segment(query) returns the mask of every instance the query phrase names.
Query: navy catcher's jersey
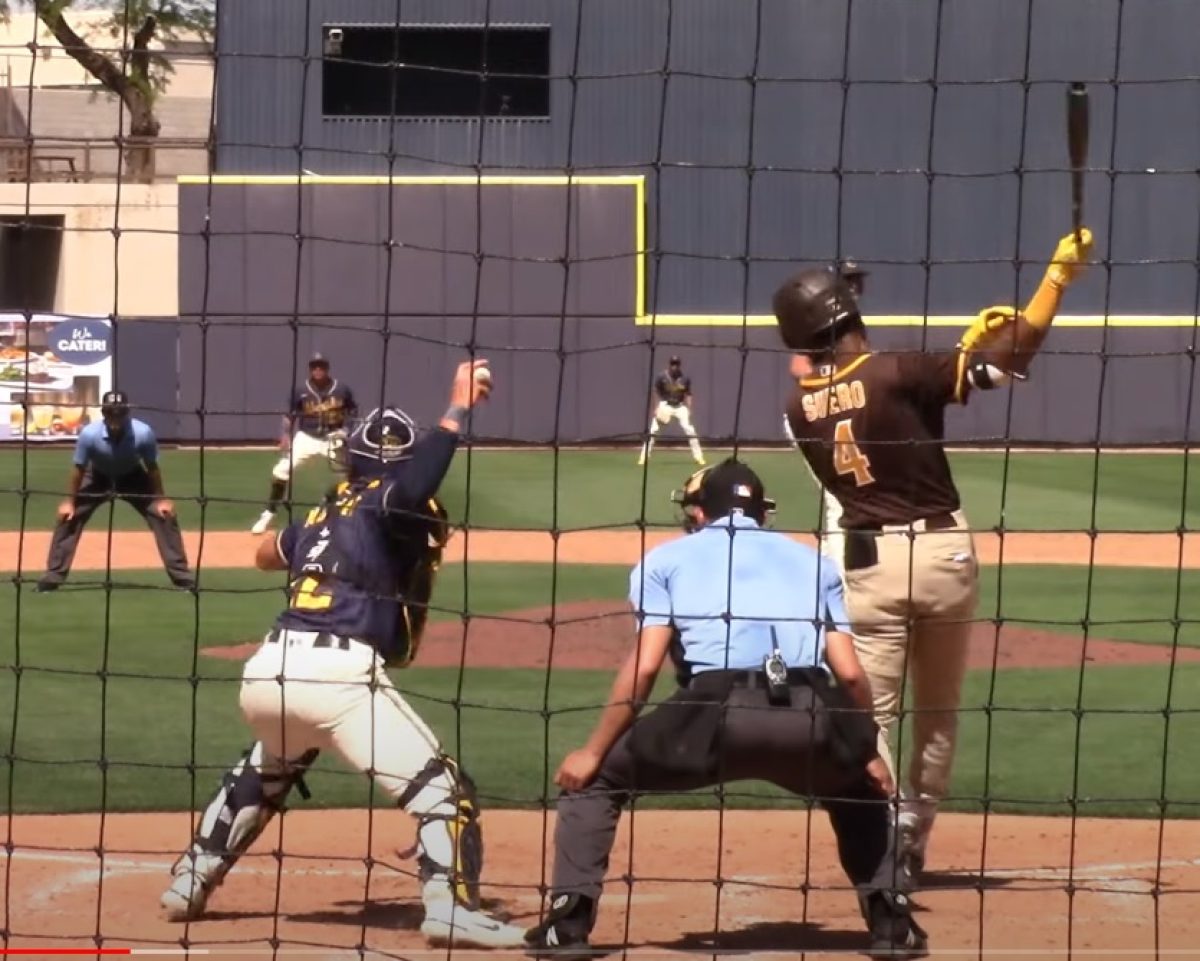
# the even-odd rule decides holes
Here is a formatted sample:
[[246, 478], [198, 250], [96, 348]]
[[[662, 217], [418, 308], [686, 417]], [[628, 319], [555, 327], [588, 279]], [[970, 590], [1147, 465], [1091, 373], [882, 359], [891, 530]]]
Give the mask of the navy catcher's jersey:
[[655, 382], [655, 390], [659, 398], [672, 406], [680, 406], [691, 392], [690, 385], [690, 378], [681, 372], [677, 376], [673, 376], [668, 372], [663, 372], [658, 375]]
[[349, 387], [333, 379], [324, 389], [318, 389], [309, 381], [294, 395], [290, 409], [300, 431], [316, 437], [325, 437], [332, 431], [340, 430], [345, 426], [347, 418], [353, 417], [357, 410], [357, 404]]
[[445, 512], [433, 497], [452, 458], [458, 435], [438, 429], [419, 441], [411, 458], [384, 475], [369, 480], [340, 483], [325, 503], [311, 510], [305, 519], [282, 530], [277, 539], [279, 554], [289, 564], [290, 604], [276, 621], [279, 628], [326, 632], [371, 644], [389, 664], [405, 664], [413, 658], [425, 622], [429, 598], [448, 533]]

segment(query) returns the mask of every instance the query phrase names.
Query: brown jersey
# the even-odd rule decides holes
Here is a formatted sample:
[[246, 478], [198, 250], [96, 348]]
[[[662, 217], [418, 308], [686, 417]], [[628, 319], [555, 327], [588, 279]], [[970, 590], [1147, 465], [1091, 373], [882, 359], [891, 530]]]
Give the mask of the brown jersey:
[[966, 385], [960, 369], [958, 353], [903, 353], [864, 354], [835, 370], [825, 368], [799, 381], [787, 407], [788, 423], [801, 450], [820, 482], [843, 507], [842, 528], [853, 529], [906, 523], [959, 509], [960, 501], [943, 447], [945, 409], [948, 404], [965, 400]]

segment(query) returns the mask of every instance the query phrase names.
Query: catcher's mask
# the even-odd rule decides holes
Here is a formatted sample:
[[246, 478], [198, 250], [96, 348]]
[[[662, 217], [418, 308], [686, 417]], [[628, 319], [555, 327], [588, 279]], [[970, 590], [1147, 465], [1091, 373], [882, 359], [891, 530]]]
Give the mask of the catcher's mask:
[[127, 395], [123, 391], [111, 390], [103, 395], [101, 401], [101, 413], [104, 425], [110, 433], [121, 433], [126, 429], [130, 416], [130, 407]]
[[732, 457], [714, 466], [702, 468], [688, 477], [682, 489], [671, 492], [671, 500], [681, 508], [683, 529], [688, 533], [692, 533], [709, 523], [735, 512], [741, 513], [763, 526], [776, 509], [775, 500], [766, 497], [761, 479], [749, 466]]
[[358, 423], [348, 436], [330, 438], [329, 455], [335, 466], [348, 472], [353, 477], [368, 477], [384, 473], [391, 465], [409, 459], [416, 436], [416, 426], [410, 417], [397, 407], [376, 408]]
[[841, 270], [826, 267], [804, 269], [786, 280], [773, 296], [773, 307], [782, 340], [790, 350], [803, 353], [819, 353], [831, 350], [838, 340], [847, 333], [864, 328], [853, 286]]

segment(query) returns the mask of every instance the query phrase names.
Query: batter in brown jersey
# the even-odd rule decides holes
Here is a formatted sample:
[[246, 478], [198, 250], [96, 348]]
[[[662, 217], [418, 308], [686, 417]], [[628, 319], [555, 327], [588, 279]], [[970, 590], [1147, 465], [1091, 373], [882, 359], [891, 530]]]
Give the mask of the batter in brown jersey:
[[966, 383], [961, 385], [957, 352], [938, 354], [906, 353], [864, 353], [838, 369], [828, 366], [799, 381], [786, 411], [791, 431], [818, 479], [843, 508], [842, 527], [849, 529], [876, 529], [954, 513], [961, 506], [942, 444], [946, 405], [965, 398]]
[[[803, 372], [785, 409], [787, 429], [828, 498], [835, 500], [843, 535], [826, 539], [824, 547], [842, 563], [847, 608], [859, 658], [869, 675], [880, 736], [879, 754], [888, 759], [901, 789], [899, 841], [911, 877], [919, 876], [939, 799], [947, 793], [954, 755], [959, 705], [978, 590], [978, 570], [974, 546], [943, 447], [945, 410], [949, 404], [965, 403], [971, 391], [999, 386], [1025, 370], [1007, 364], [1004, 353], [972, 348], [997, 317], [1017, 313], [1006, 308], [988, 308], [952, 352], [873, 352], [858, 306], [857, 292], [837, 270], [815, 268], [799, 272], [776, 291], [773, 306], [784, 344], [797, 354], [791, 369]], [[1055, 316], [1063, 292], [1081, 270], [1091, 245], [1090, 231], [1062, 239], [1044, 279], [1022, 315], [1022, 322], [1041, 339]], [[913, 712], [908, 771], [900, 777], [888, 746], [903, 706]]]

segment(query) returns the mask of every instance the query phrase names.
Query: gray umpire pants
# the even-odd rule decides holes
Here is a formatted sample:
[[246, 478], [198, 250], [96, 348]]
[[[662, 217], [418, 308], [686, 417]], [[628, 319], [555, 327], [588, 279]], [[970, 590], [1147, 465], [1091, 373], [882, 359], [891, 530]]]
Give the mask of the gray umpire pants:
[[599, 898], [621, 811], [631, 792], [681, 792], [742, 780], [764, 780], [800, 796], [817, 798], [828, 813], [835, 833], [842, 867], [860, 894], [899, 888], [888, 805], [872, 788], [864, 769], [850, 769], [832, 753], [830, 714], [808, 686], [791, 686], [791, 706], [771, 707], [765, 688], [734, 687], [727, 699], [724, 724], [717, 742], [718, 774], [710, 775], [661, 770], [634, 755], [630, 747], [631, 730], [621, 737], [606, 757], [595, 780], [581, 792], [564, 792], [557, 801], [556, 850], [552, 887], [553, 894], [578, 894]]
[[57, 523], [52, 536], [45, 573], [39, 583], [53, 585], [63, 584], [68, 575], [84, 528], [97, 509], [114, 498], [120, 498], [132, 506], [144, 519], [152, 532], [163, 564], [172, 583], [180, 587], [192, 587], [194, 582], [189, 566], [178, 520], [174, 515], [165, 519], [149, 509], [156, 498], [148, 473], [140, 467], [115, 479], [89, 468], [74, 501], [75, 512], [71, 520]]

